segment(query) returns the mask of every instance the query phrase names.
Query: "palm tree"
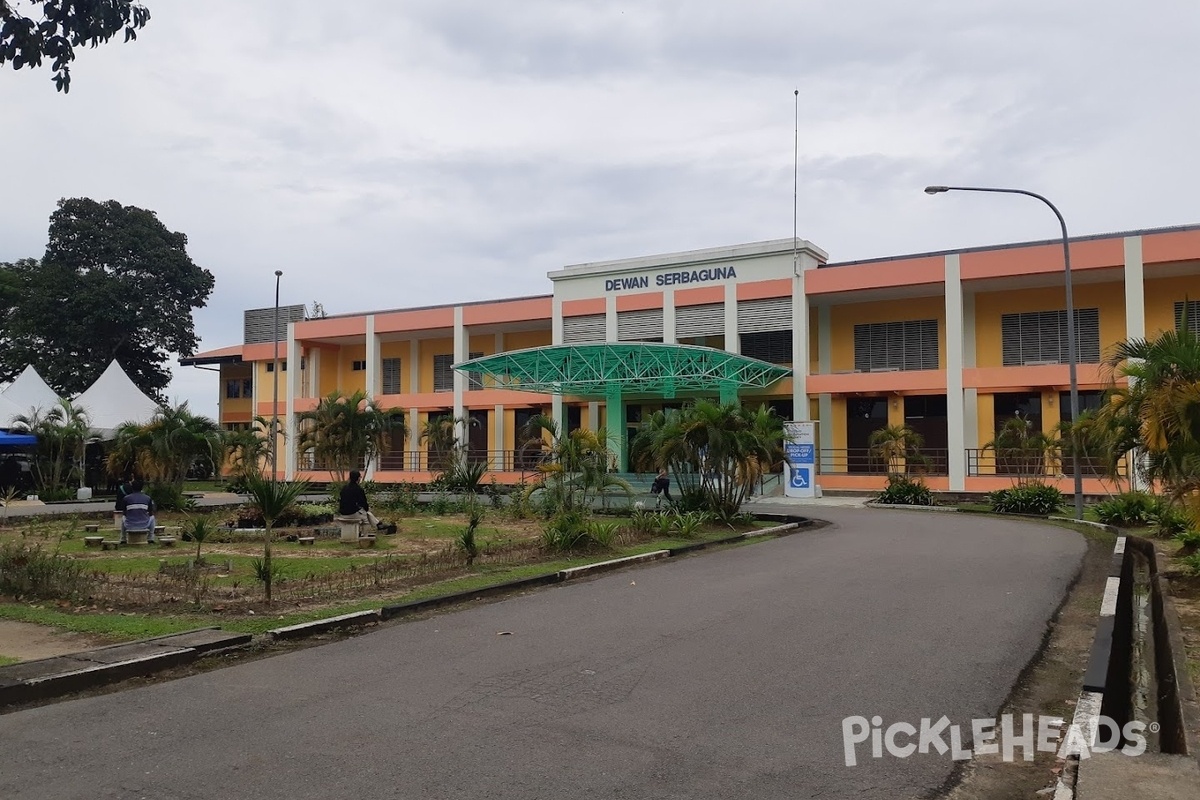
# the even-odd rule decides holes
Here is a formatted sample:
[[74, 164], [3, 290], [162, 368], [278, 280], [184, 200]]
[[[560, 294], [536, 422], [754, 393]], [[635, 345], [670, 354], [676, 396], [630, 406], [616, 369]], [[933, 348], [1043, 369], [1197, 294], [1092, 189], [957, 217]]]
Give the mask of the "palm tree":
[[887, 465], [887, 474], [892, 475], [906, 474], [913, 463], [923, 460], [919, 452], [924, 443], [924, 437], [907, 425], [894, 425], [878, 429], [869, 435], [868, 444], [872, 454]]
[[982, 450], [993, 450], [998, 473], [1015, 475], [1018, 484], [1045, 476], [1053, 464], [1057, 464], [1060, 453], [1060, 442], [1054, 437], [1033, 429], [1031, 420], [1016, 415], [1004, 422], [993, 440], [984, 444]]
[[366, 470], [372, 461], [383, 453], [390, 433], [405, 430], [403, 416], [400, 412], [385, 411], [361, 389], [347, 395], [336, 389], [321, 400], [315, 409], [297, 414], [302, 430], [297, 446], [299, 454], [310, 454], [317, 468], [330, 470], [338, 482], [344, 481], [348, 472], [355, 469]]
[[420, 432], [419, 440], [427, 445], [429, 456], [428, 468], [432, 471], [449, 470], [459, 458], [461, 445], [458, 436], [459, 429], [477, 424], [474, 419], [460, 417], [456, 418], [448, 413], [429, 417]]
[[602, 429], [596, 431], [577, 429], [564, 436], [560, 435], [560, 427], [552, 417], [542, 414], [532, 416], [520, 434], [525, 440], [522, 450], [527, 451], [535, 448], [545, 452], [538, 467], [539, 477], [527, 490], [527, 496], [538, 490], [543, 491], [548, 505], [558, 513], [589, 512], [593, 502], [598, 498], [604, 499], [613, 490], [629, 494], [633, 491], [627, 482], [609, 470], [609, 450], [607, 444], [607, 433]]
[[77, 476], [82, 482], [84, 450], [91, 432], [87, 412], [67, 399], [60, 399], [58, 403], [44, 413], [37, 409], [31, 409], [29, 413], [15, 417], [13, 421], [14, 429], [35, 435], [38, 440], [36, 455], [33, 464], [34, 477], [40, 489], [51, 491], [62, 489], [72, 477]]
[[270, 455], [270, 435], [271, 421], [257, 415], [251, 428], [227, 432], [225, 442], [226, 462], [229, 466], [231, 479], [242, 485], [249, 475], [261, 473], [264, 461]]
[[107, 460], [109, 472], [115, 476], [123, 474], [130, 463], [146, 479], [173, 486], [179, 492], [190, 468], [197, 459], [207, 458], [215, 465], [219, 463], [225, 448], [226, 432], [210, 418], [192, 413], [186, 401], [175, 407], [163, 406], [147, 424], [127, 422], [117, 427], [114, 445]]
[[775, 468], [783, 461], [784, 421], [765, 405], [753, 410], [737, 404], [724, 405], [705, 400], [698, 400], [680, 411], [657, 412], [644, 421], [631, 447], [632, 460], [639, 471], [669, 470], [685, 504], [705, 507], [723, 519], [732, 518], [750, 495], [762, 474]]
[[260, 512], [264, 520], [264, 549], [262, 574], [268, 604], [272, 603], [272, 586], [274, 574], [272, 568], [272, 551], [273, 527], [275, 523], [284, 513], [308, 488], [308, 484], [304, 482], [275, 481], [264, 477], [256, 472], [247, 476], [246, 490], [251, 499], [251, 505]]

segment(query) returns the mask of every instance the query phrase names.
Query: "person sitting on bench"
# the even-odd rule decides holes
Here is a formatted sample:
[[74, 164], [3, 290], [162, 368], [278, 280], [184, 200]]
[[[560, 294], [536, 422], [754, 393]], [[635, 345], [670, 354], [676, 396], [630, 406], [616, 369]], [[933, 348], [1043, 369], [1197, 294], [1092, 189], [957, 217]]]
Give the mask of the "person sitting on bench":
[[118, 500], [118, 510], [123, 511], [120, 540], [122, 544], [127, 543], [127, 532], [132, 531], [144, 531], [148, 533], [147, 542], [154, 542], [156, 522], [154, 501], [143, 492], [144, 484], [140, 479], [135, 479], [129, 486], [130, 492]]
[[391, 534], [396, 533], [396, 526], [385, 524], [370, 512], [366, 495], [360, 483], [361, 475], [359, 471], [354, 470], [349, 473], [349, 482], [340, 490], [338, 515], [344, 519], [355, 518], [368, 523], [378, 530]]

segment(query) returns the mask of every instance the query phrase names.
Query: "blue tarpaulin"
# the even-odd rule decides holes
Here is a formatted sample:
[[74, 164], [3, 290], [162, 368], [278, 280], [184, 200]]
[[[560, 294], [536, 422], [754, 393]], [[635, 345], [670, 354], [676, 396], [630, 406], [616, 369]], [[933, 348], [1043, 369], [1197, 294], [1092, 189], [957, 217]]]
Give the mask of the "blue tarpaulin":
[[36, 436], [30, 434], [20, 433], [9, 433], [4, 431], [0, 431], [0, 446], [35, 446], [37, 442]]

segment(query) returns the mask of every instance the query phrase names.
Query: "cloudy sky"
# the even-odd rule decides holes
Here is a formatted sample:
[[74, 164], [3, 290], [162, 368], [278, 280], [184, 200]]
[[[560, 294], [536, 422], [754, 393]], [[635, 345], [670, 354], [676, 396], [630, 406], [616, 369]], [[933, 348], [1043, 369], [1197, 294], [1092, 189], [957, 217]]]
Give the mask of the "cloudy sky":
[[[216, 274], [216, 290], [195, 319], [204, 350], [240, 342], [242, 309], [272, 305], [274, 269], [284, 269], [282, 303], [322, 303], [329, 314], [550, 292], [546, 272], [568, 264], [787, 237], [792, 235], [794, 90], [800, 91], [798, 232], [838, 261], [1057, 236], [1057, 223], [1046, 208], [1027, 198], [922, 194], [930, 182], [1014, 186], [1045, 193], [1060, 206], [1074, 235], [1200, 222], [1197, 145], [1200, 5], [1193, 0], [1046, 0], [806, 1], [364, 0], [348, 3], [308, 0], [144, 0], [153, 17], [136, 42], [80, 52], [69, 96], [55, 92], [49, 69], [0, 72], [4, 191], [0, 193], [0, 262], [42, 254], [49, 215], [60, 197], [85, 196], [153, 209], [168, 227], [188, 234], [192, 259]], [[178, 368], [169, 395], [215, 415], [217, 383], [212, 373]]]

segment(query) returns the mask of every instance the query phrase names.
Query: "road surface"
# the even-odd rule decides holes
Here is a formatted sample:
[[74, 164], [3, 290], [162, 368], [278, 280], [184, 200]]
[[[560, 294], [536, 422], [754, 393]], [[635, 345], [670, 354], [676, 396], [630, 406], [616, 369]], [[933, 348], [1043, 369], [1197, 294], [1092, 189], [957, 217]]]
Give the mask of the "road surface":
[[856, 767], [845, 766], [841, 722], [847, 715], [882, 716], [884, 724], [945, 715], [969, 728], [971, 718], [994, 716], [1040, 639], [1085, 551], [1083, 538], [1062, 528], [962, 515], [823, 508], [829, 527], [762, 543], [663, 562], [387, 627], [358, 637], [169, 682], [0, 716], [0, 796], [9, 800], [88, 798], [214, 798], [514, 798], [897, 798], [921, 796], [944, 784], [955, 766], [948, 756], [872, 759], [861, 745]]

